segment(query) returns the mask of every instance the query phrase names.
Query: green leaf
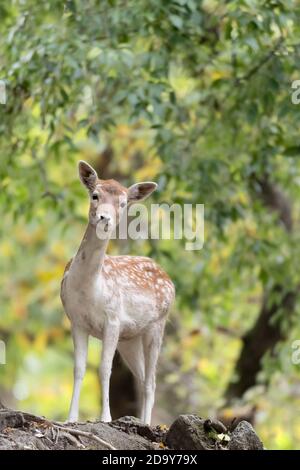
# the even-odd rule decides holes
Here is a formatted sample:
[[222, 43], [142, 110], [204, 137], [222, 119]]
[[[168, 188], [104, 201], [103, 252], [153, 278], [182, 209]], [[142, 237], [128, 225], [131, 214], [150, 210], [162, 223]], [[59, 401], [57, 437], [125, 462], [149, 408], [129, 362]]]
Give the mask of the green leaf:
[[170, 20], [174, 27], [175, 26], [178, 30], [182, 29], [183, 25], [183, 21], [181, 17], [177, 15], [171, 14], [169, 17]]
[[300, 156], [300, 145], [298, 146], [291, 146], [285, 149], [283, 153], [285, 154], [283, 155], [295, 157], [296, 156]]

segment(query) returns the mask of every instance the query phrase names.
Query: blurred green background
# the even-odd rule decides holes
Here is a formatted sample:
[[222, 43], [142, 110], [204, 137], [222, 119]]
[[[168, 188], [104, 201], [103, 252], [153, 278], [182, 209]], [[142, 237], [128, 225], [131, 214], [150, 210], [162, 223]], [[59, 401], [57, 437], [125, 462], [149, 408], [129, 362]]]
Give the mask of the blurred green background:
[[[64, 267], [79, 245], [87, 219], [88, 199], [77, 177], [77, 161], [82, 158], [93, 164], [102, 179], [113, 177], [125, 185], [144, 180], [155, 180], [159, 186], [151, 202], [205, 203], [205, 243], [202, 251], [186, 252], [183, 240], [110, 243], [109, 252], [150, 255], [166, 269], [177, 287], [177, 302], [168, 324], [158, 372], [158, 386], [154, 423], [170, 423], [178, 413], [197, 413], [204, 416], [217, 415], [230, 422], [234, 416], [243, 416], [253, 422], [266, 447], [274, 449], [300, 449], [300, 365], [292, 364], [292, 341], [300, 339], [299, 282], [300, 139], [299, 134], [300, 105], [292, 104], [292, 82], [300, 77], [300, 3], [295, 0], [241, 0], [237, 1], [189, 0], [84, 0], [57, 1], [15, 0], [0, 3], [0, 78], [6, 82], [7, 104], [0, 106], [0, 339], [6, 342], [7, 365], [0, 365], [0, 398], [7, 405], [59, 420], [66, 419], [72, 388], [72, 348], [69, 325], [58, 297]], [[97, 371], [101, 345], [93, 339], [90, 344], [88, 369], [81, 394], [81, 419], [99, 417], [101, 392]], [[135, 390], [130, 376], [118, 360], [112, 386], [114, 416], [135, 411]]]

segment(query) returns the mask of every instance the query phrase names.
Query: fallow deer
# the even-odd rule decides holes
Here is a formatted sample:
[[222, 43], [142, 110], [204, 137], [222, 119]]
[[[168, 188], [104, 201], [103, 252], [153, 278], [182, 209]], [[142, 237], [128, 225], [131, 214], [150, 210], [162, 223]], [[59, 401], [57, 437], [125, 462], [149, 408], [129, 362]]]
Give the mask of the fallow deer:
[[78, 421], [80, 390], [86, 367], [88, 340], [90, 335], [102, 341], [100, 376], [102, 388], [102, 411], [101, 420], [107, 422], [111, 421], [109, 398], [109, 387], [113, 357], [117, 349], [137, 381], [141, 398], [141, 410], [140, 417], [145, 423], [150, 424], [156, 385], [156, 367], [162, 341], [166, 319], [175, 295], [174, 285], [166, 273], [151, 258], [134, 256], [110, 256], [106, 254], [109, 239], [129, 204], [146, 199], [158, 186], [152, 182], [138, 183], [126, 188], [114, 180], [101, 180], [94, 169], [84, 161], [79, 161], [79, 177], [89, 194], [90, 204], [88, 224], [82, 241], [76, 254], [66, 266], [61, 286], [61, 298], [66, 313], [70, 320], [74, 347], [74, 385], [68, 420]]

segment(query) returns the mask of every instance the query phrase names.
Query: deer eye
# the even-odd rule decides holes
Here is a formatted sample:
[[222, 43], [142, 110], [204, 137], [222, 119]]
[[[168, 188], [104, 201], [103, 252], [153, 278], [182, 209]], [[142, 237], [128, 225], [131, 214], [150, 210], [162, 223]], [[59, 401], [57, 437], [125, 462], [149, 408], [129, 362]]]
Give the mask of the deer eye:
[[120, 207], [123, 208], [125, 207], [126, 203], [125, 202], [121, 202]]
[[98, 194], [93, 194], [92, 197], [93, 200], [97, 200], [98, 202], [99, 199]]

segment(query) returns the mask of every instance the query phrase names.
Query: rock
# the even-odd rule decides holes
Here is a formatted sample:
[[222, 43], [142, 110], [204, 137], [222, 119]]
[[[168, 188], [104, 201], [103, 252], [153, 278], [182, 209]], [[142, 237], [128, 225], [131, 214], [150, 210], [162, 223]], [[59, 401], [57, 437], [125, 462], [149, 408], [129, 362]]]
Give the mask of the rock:
[[3, 409], [2, 410], [0, 416], [0, 432], [1, 432], [6, 428], [15, 428], [22, 427], [24, 424], [24, 418], [22, 413], [18, 412], [13, 412], [9, 410]]
[[[85, 449], [93, 449], [102, 450], [107, 449], [106, 445], [88, 435], [81, 435], [80, 432], [89, 433], [103, 440], [117, 449], [126, 450], [147, 450], [156, 449], [151, 439], [143, 437], [131, 429], [129, 423], [127, 430], [118, 429], [109, 424], [98, 421], [94, 422], [80, 423], [70, 423], [62, 425], [37, 416], [12, 410], [0, 410], [0, 450], [9, 449], [13, 450], [18, 449], [50, 450]], [[80, 434], [75, 434], [77, 429]], [[135, 424], [131, 422], [131, 428]], [[74, 429], [74, 433], [69, 431]]]
[[147, 425], [137, 418], [132, 416], [126, 416], [113, 421], [109, 425], [113, 427], [129, 434], [138, 435], [144, 438], [153, 442], [159, 443], [165, 440], [165, 436], [167, 431], [160, 426], [155, 426], [155, 427]]
[[213, 430], [219, 433], [227, 433], [227, 429], [225, 425], [220, 421], [218, 419], [214, 419], [210, 418], [208, 419], [206, 419], [204, 423], [204, 427], [205, 431], [209, 432], [209, 431]]
[[[135, 433], [118, 429], [112, 426], [111, 427], [111, 423], [104, 423], [99, 421], [99, 422], [86, 423], [77, 425], [76, 428], [86, 431], [94, 433], [101, 438], [113, 445], [116, 449], [127, 450], [148, 450], [155, 449], [151, 441]], [[99, 449], [105, 449], [105, 446], [97, 445], [92, 447]]]
[[174, 421], [169, 430], [164, 426], [148, 426], [136, 418], [126, 416], [110, 423], [104, 423], [100, 421], [81, 423], [68, 423], [64, 425], [60, 423], [50, 421], [45, 418], [28, 413], [7, 409], [0, 409], [0, 450], [8, 449], [15, 450], [67, 450], [94, 449], [101, 450], [114, 448], [118, 450], [162, 450], [166, 447], [177, 450], [207, 450], [216, 449], [223, 450], [228, 448], [234, 450], [263, 449], [263, 445], [250, 424], [245, 421], [240, 422], [234, 431], [229, 433], [222, 423], [213, 419], [206, 420], [194, 415], [181, 415]]
[[228, 446], [229, 450], [263, 450], [263, 444], [255, 432], [252, 426], [249, 422], [245, 421], [241, 421], [230, 435], [230, 441]]
[[166, 436], [165, 442], [169, 448], [181, 450], [210, 450], [216, 448], [214, 439], [210, 437], [209, 433], [206, 432], [204, 424], [206, 420], [194, 415], [180, 415], [172, 424]]

